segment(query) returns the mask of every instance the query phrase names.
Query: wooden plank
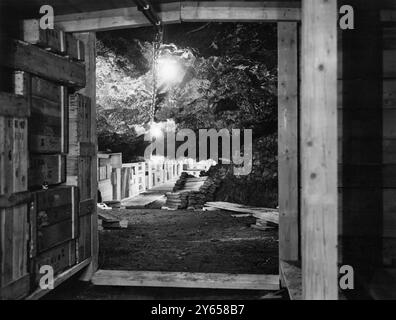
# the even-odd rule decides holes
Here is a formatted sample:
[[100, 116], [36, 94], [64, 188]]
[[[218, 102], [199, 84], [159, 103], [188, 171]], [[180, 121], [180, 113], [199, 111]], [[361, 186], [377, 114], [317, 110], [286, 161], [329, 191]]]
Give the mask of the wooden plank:
[[[55, 16], [55, 24], [63, 29], [67, 32], [76, 32], [103, 31], [135, 27], [144, 27], [151, 26], [151, 24], [145, 16], [135, 7], [129, 7], [106, 10], [95, 11]], [[163, 24], [180, 23], [180, 7], [179, 3], [166, 3], [164, 4], [159, 4], [161, 10], [158, 14]]]
[[[162, 22], [165, 24], [185, 22], [228, 21], [243, 21], [247, 22], [260, 21], [299, 21], [301, 17], [299, 2], [281, 2], [267, 1], [262, 2], [224, 1], [216, 1], [216, 3], [210, 2], [187, 2], [165, 3], [159, 4], [159, 9], [158, 14]], [[150, 26], [151, 24], [136, 7], [127, 7], [114, 9], [71, 14], [56, 16], [55, 21], [56, 25], [62, 28], [67, 32], [76, 32], [99, 31]]]
[[19, 205], [23, 203], [27, 203], [31, 201], [32, 196], [31, 192], [27, 191], [23, 191], [25, 192], [12, 193], [11, 195], [0, 195], [0, 208], [10, 208]]
[[57, 275], [76, 264], [76, 240], [71, 241], [63, 244], [41, 254], [36, 257], [34, 261], [35, 267], [35, 272], [34, 281], [37, 286], [42, 275], [40, 273], [40, 268], [45, 265], [51, 266], [54, 271], [54, 275]]
[[57, 55], [35, 46], [19, 40], [15, 40], [10, 43], [10, 50], [5, 55], [4, 59], [0, 61], [0, 65], [6, 67], [31, 73], [39, 77], [68, 86], [76, 87], [80, 88], [85, 86], [85, 69], [82, 63], [72, 61], [68, 58]]
[[181, 3], [181, 21], [186, 22], [213, 21], [226, 22], [252, 22], [273, 21], [277, 22], [282, 21], [299, 21], [301, 18], [301, 14], [300, 3], [296, 2], [255, 2], [233, 1], [220, 1], [212, 2], [208, 1], [192, 2], [187, 1]]
[[301, 267], [297, 266], [295, 262], [288, 262], [280, 259], [280, 268], [282, 283], [286, 288], [289, 294], [290, 300], [302, 300], [302, 284]]
[[[81, 262], [57, 276], [54, 280], [54, 287], [57, 287], [64, 282], [85, 268], [91, 263], [91, 259], [87, 259], [87, 260]], [[45, 295], [51, 290], [48, 289], [38, 289], [35, 291], [27, 297], [26, 296], [26, 300], [37, 300], [44, 296]]]
[[265, 220], [272, 223], [278, 224], [279, 220], [279, 215], [277, 209], [272, 209], [256, 207], [226, 202], [207, 202], [204, 206], [212, 207], [224, 210], [231, 211], [235, 212], [248, 213], [252, 214], [258, 218]]
[[[81, 33], [75, 36], [84, 43], [85, 47], [86, 74], [87, 86], [79, 92], [90, 98], [91, 102], [90, 106], [91, 114], [91, 133], [90, 142], [94, 143], [95, 147], [95, 153], [97, 153], [96, 115], [96, 33]], [[99, 252], [98, 241], [99, 243], [98, 234], [98, 217], [95, 205], [92, 215], [86, 216], [91, 218], [90, 223], [90, 245], [91, 245], [89, 253], [92, 258], [91, 263], [84, 274], [82, 275], [81, 280], [89, 281], [94, 273], [98, 268], [98, 256]], [[91, 159], [91, 186], [90, 190], [91, 194], [90, 198], [97, 202], [97, 157], [95, 154]]]
[[38, 230], [38, 235], [37, 244], [38, 252], [42, 252], [49, 249], [68, 241], [74, 239], [76, 235], [73, 234], [74, 226], [72, 219], [67, 220], [58, 223]]
[[30, 275], [25, 275], [25, 276], [13, 282], [2, 288], [0, 288], [0, 299], [3, 300], [12, 300], [21, 299], [28, 295], [30, 288]]
[[9, 93], [0, 92], [0, 116], [7, 117], [24, 118], [30, 116], [30, 108], [27, 99], [21, 96]]
[[338, 12], [337, 1], [317, 0], [302, 0], [302, 76], [301, 83], [302, 87], [301, 116], [301, 213], [302, 259], [303, 299], [338, 299], [337, 245], [337, 212], [338, 208], [337, 199], [337, 40]]
[[299, 208], [298, 197], [299, 188], [298, 183], [298, 85], [298, 27], [296, 22], [283, 22], [278, 24], [278, 183], [279, 189], [278, 193], [279, 201], [279, 249], [280, 259], [294, 261], [299, 259], [299, 223], [298, 212]]
[[159, 287], [188, 288], [223, 289], [252, 290], [279, 290], [279, 275], [228, 274], [216, 273], [200, 273], [178, 272], [137, 271], [103, 270], [99, 270], [93, 275], [92, 282], [94, 285], [115, 286]]

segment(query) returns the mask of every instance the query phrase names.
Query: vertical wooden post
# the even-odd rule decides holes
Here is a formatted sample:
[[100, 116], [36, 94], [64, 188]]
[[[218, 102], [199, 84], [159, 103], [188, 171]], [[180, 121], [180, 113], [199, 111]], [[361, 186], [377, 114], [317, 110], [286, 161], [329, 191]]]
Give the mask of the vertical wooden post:
[[299, 238], [298, 195], [299, 191], [298, 180], [298, 38], [297, 34], [299, 25], [295, 22], [280, 22], [278, 25], [278, 164], [279, 206], [279, 256], [280, 260], [295, 261], [299, 260]]
[[[93, 31], [88, 33], [78, 33], [74, 35], [85, 44], [86, 83], [86, 87], [79, 92], [91, 98], [91, 140], [96, 146], [96, 154], [97, 152], [97, 143], [96, 120], [96, 35]], [[98, 254], [99, 250], [98, 227], [98, 220], [96, 206], [91, 218], [91, 249], [92, 261], [80, 279], [84, 281], [89, 281], [94, 273], [98, 268]], [[97, 178], [97, 156], [92, 156], [91, 181], [91, 196], [97, 203], [97, 191], [98, 187]]]
[[301, 199], [302, 260], [303, 299], [338, 299], [337, 262], [337, 117], [337, 25], [338, 13], [337, 0], [302, 0], [302, 77], [301, 124], [301, 180], [302, 184]]

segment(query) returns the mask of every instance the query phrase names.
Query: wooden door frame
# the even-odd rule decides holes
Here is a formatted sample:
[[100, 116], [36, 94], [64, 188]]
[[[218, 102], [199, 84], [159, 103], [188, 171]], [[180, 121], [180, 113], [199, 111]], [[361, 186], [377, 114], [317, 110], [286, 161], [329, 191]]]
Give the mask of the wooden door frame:
[[[280, 58], [287, 59], [286, 63], [279, 64], [279, 128], [281, 133], [279, 142], [280, 224], [280, 259], [295, 260], [301, 255], [302, 263], [303, 298], [308, 299], [316, 298], [337, 299], [337, 279], [336, 275], [337, 255], [337, 129], [337, 74], [337, 39], [336, 30], [338, 9], [336, 0], [302, 0], [302, 9], [281, 7], [267, 12], [265, 6], [253, 20], [251, 14], [260, 11], [248, 7], [249, 2], [245, 2], [236, 7], [232, 2], [217, 2], [194, 4], [189, 8], [190, 3], [182, 3], [177, 11], [163, 12], [161, 18], [168, 17], [168, 23], [175, 23], [185, 21], [227, 21], [242, 22], [265, 21], [278, 22], [281, 38], [279, 49]], [[76, 21], [76, 15], [69, 15], [55, 18], [59, 25], [69, 32], [90, 31], [91, 35], [97, 31], [118, 28], [142, 27], [142, 19], [135, 16], [136, 12], [128, 10], [128, 18], [120, 8], [118, 11], [108, 12], [106, 18], [100, 15], [104, 12], [82, 13]], [[296, 41], [298, 25], [301, 19], [302, 25], [301, 40], [301, 93], [298, 87], [298, 46], [300, 41]], [[219, 18], [219, 6], [222, 11], [227, 6], [231, 16]], [[97, 270], [97, 263], [92, 262], [88, 278]], [[95, 255], [92, 260], [97, 262], [97, 249], [93, 247]], [[298, 236], [301, 235], [301, 253], [298, 244]], [[298, 105], [301, 96], [300, 117], [298, 113]], [[299, 197], [302, 210], [299, 210]], [[302, 127], [299, 131], [299, 121]], [[301, 183], [297, 182], [301, 176]], [[301, 224], [301, 233], [298, 220]], [[97, 218], [94, 214], [93, 221]]]

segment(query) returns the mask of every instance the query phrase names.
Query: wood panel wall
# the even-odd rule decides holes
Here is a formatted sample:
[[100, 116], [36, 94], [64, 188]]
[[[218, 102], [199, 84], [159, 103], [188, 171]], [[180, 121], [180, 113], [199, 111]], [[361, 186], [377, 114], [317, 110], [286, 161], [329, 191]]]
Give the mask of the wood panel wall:
[[396, 67], [395, 24], [380, 22], [380, 10], [395, 8], [396, 4], [389, 1], [354, 0], [340, 2], [354, 6], [355, 12], [355, 30], [339, 31], [338, 111], [339, 195], [339, 232], [340, 238], [339, 263], [352, 265], [358, 278], [367, 284], [376, 270], [385, 264], [394, 265], [395, 253], [394, 239], [396, 232], [396, 107], [395, 101], [396, 83]]

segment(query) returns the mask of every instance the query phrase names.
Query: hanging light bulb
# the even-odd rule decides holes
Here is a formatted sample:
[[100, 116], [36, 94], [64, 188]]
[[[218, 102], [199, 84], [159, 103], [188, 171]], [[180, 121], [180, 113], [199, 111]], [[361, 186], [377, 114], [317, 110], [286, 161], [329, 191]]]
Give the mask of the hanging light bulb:
[[180, 80], [181, 74], [181, 69], [179, 63], [174, 59], [167, 57], [163, 57], [165, 58], [160, 58], [158, 61], [158, 70], [157, 68], [158, 76], [160, 82], [165, 83], [172, 83], [177, 82]]
[[150, 124], [150, 128], [149, 131], [152, 137], [159, 138], [163, 135], [161, 124], [153, 122]]

